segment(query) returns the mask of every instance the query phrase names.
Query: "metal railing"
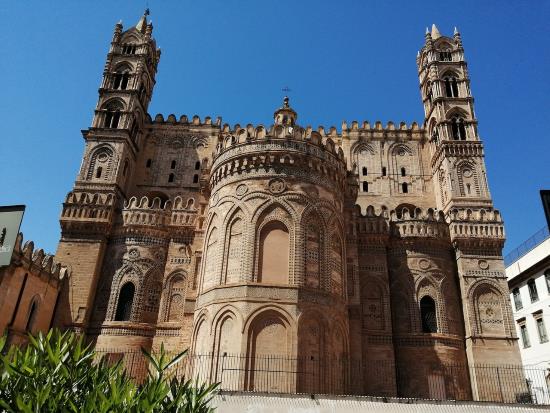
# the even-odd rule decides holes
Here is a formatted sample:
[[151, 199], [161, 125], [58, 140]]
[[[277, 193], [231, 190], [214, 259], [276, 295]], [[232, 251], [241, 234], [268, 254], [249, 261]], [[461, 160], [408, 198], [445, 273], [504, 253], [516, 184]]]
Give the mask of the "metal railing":
[[[382, 361], [367, 361], [344, 357], [300, 357], [296, 358], [273, 355], [246, 356], [225, 354], [218, 356], [210, 354], [190, 355], [184, 357], [168, 374], [208, 383], [218, 382], [220, 390], [296, 394], [301, 393], [312, 394], [356, 395], [447, 400], [481, 401], [505, 403], [550, 404], [550, 369], [524, 368], [520, 365], [489, 365], [398, 363]], [[104, 356], [113, 363], [122, 359], [128, 373], [139, 382], [147, 376], [148, 362], [140, 351], [132, 351], [123, 353], [106, 350], [97, 350], [98, 356]]]
[[545, 226], [538, 231], [528, 239], [521, 244], [509, 253], [504, 257], [504, 263], [506, 267], [507, 267], [517, 260], [525, 255], [530, 251], [539, 245], [544, 241], [550, 237], [550, 231], [548, 226]]

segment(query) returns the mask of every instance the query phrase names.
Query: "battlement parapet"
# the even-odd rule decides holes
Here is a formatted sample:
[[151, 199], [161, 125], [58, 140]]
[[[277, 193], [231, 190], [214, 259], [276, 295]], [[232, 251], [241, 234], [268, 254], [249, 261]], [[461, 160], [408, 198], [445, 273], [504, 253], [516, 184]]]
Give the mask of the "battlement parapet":
[[[297, 141], [304, 142], [324, 150], [336, 158], [344, 159], [344, 154], [341, 148], [337, 146], [333, 139], [338, 137], [334, 128], [334, 133], [328, 135], [324, 134], [324, 130], [314, 131], [309, 127], [305, 129], [297, 126], [272, 125], [270, 129], [267, 129], [262, 125], [255, 128], [249, 124], [245, 129], [236, 124], [234, 131], [229, 131], [224, 127], [222, 130], [222, 136], [216, 148], [215, 156], [218, 157], [227, 150], [239, 145], [264, 142], [273, 142], [284, 141], [282, 142]], [[281, 150], [286, 149], [283, 144]], [[299, 146], [292, 149], [301, 149]], [[280, 149], [278, 148], [271, 148], [274, 150]], [[306, 147], [302, 148], [307, 151]]]
[[479, 141], [456, 141], [452, 140], [450, 141], [443, 141], [432, 158], [431, 164], [433, 168], [440, 163], [442, 159], [456, 157], [454, 158], [463, 157], [483, 157], [484, 155], [483, 144]]
[[148, 197], [145, 196], [138, 200], [136, 197], [131, 197], [124, 205], [122, 212], [123, 226], [138, 226], [163, 227], [168, 224], [171, 206], [170, 200], [163, 204], [162, 200], [157, 196], [150, 201]]
[[221, 126], [222, 118], [218, 116], [213, 123], [212, 117], [206, 116], [202, 122], [201, 119], [198, 115], [194, 115], [190, 120], [187, 115], [181, 115], [177, 120], [175, 114], [170, 114], [165, 120], [164, 115], [160, 114], [155, 115], [154, 120], [148, 113], [147, 118], [147, 123], [154, 125], [181, 125], [198, 126], [219, 127]]
[[[368, 138], [380, 138], [387, 137], [404, 139], [421, 139], [424, 135], [424, 129], [420, 128], [415, 121], [410, 126], [404, 122], [400, 122], [397, 128], [393, 121], [389, 121], [385, 127], [380, 121], [376, 121], [372, 126], [368, 121], [363, 121], [360, 127], [358, 121], [352, 121], [348, 127], [348, 122], [343, 121], [339, 132], [335, 126], [332, 126], [327, 129], [320, 124], [315, 131], [311, 125], [304, 128], [297, 126], [286, 127], [293, 130], [290, 135], [300, 140], [305, 140], [313, 132], [317, 132], [320, 136], [322, 140], [329, 137], [334, 140], [338, 140], [353, 135], [362, 135]], [[237, 124], [232, 127], [228, 124], [224, 124], [221, 129], [222, 134], [227, 135], [232, 135], [238, 139], [244, 134], [245, 138], [256, 139], [263, 139], [266, 135], [276, 137], [282, 132], [276, 128], [285, 128], [281, 125], [272, 125], [267, 128], [262, 125], [255, 126], [251, 124], [244, 126]], [[303, 135], [300, 137], [295, 137], [298, 135]]]
[[431, 208], [424, 211], [419, 207], [412, 211], [403, 207], [401, 211], [391, 211], [390, 216], [392, 235], [401, 238], [412, 237], [419, 238], [436, 238], [443, 239], [449, 237], [449, 228], [442, 211], [437, 211]]
[[34, 242], [32, 241], [26, 241], [23, 245], [23, 234], [19, 233], [17, 236], [12, 255], [12, 262], [22, 265], [31, 272], [39, 273], [42, 276], [47, 277], [48, 281], [58, 283], [65, 278], [70, 276], [70, 272], [68, 268], [55, 261], [54, 256], [46, 253], [41, 249], [35, 249]]
[[504, 242], [505, 238], [505, 232], [502, 218], [498, 210], [489, 210], [481, 209], [477, 210], [467, 209], [451, 209], [448, 214], [451, 236], [453, 240], [477, 238], [485, 238], [497, 240]]
[[195, 198], [190, 198], [186, 200], [179, 196], [177, 196], [172, 200], [164, 202], [158, 197], [151, 199], [145, 196], [139, 199], [136, 197], [131, 197], [125, 204], [122, 212], [123, 226], [139, 226], [154, 227], [160, 229], [167, 227], [184, 227], [195, 228], [199, 212], [195, 205]]
[[61, 216], [61, 222], [74, 221], [88, 221], [110, 223], [115, 203], [115, 198], [113, 194], [82, 192], [69, 192], [63, 205]]

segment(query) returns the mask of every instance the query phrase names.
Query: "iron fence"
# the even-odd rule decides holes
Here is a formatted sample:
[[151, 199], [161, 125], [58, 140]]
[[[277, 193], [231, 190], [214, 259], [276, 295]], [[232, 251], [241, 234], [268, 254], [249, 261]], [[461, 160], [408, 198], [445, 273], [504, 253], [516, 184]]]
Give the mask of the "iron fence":
[[[365, 360], [342, 357], [291, 357], [272, 355], [259, 355], [253, 356], [226, 354], [221, 355], [205, 354], [188, 354], [167, 373], [208, 383], [218, 382], [220, 390], [297, 394], [362, 395], [384, 397], [400, 397], [445, 400], [466, 400], [511, 403], [543, 404], [550, 405], [550, 371], [546, 369], [528, 368], [518, 365], [480, 365], [419, 363], [415, 364]], [[141, 381], [146, 377], [149, 366], [146, 358], [138, 351], [120, 352], [97, 349], [98, 356], [104, 356], [112, 363], [122, 360], [127, 371], [136, 381]]]

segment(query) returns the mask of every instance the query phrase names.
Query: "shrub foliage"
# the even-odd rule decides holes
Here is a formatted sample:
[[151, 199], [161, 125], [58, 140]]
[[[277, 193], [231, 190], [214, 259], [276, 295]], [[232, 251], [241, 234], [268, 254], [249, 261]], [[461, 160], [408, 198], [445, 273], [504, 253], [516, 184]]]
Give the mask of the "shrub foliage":
[[98, 359], [92, 346], [85, 344], [83, 337], [70, 332], [52, 330], [45, 335], [41, 333], [34, 337], [29, 335], [29, 344], [23, 348], [16, 346], [6, 347], [6, 335], [0, 339], [0, 411], [17, 412], [161, 412], [202, 413], [214, 411], [209, 406], [218, 385], [199, 384], [184, 378], [179, 379], [169, 374], [171, 368], [186, 356], [186, 351], [170, 359], [162, 346], [158, 355], [151, 355], [142, 349], [149, 362], [149, 373], [143, 384], [137, 384], [127, 375], [121, 360], [112, 366], [105, 358]]

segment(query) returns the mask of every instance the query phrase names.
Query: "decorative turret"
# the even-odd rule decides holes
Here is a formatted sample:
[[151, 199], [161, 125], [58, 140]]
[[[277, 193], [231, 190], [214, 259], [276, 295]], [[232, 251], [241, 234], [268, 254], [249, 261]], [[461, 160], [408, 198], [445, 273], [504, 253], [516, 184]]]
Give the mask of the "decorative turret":
[[274, 112], [274, 121], [275, 125], [294, 126], [297, 119], [297, 114], [289, 105], [289, 97], [285, 96], [283, 100], [283, 106]]

